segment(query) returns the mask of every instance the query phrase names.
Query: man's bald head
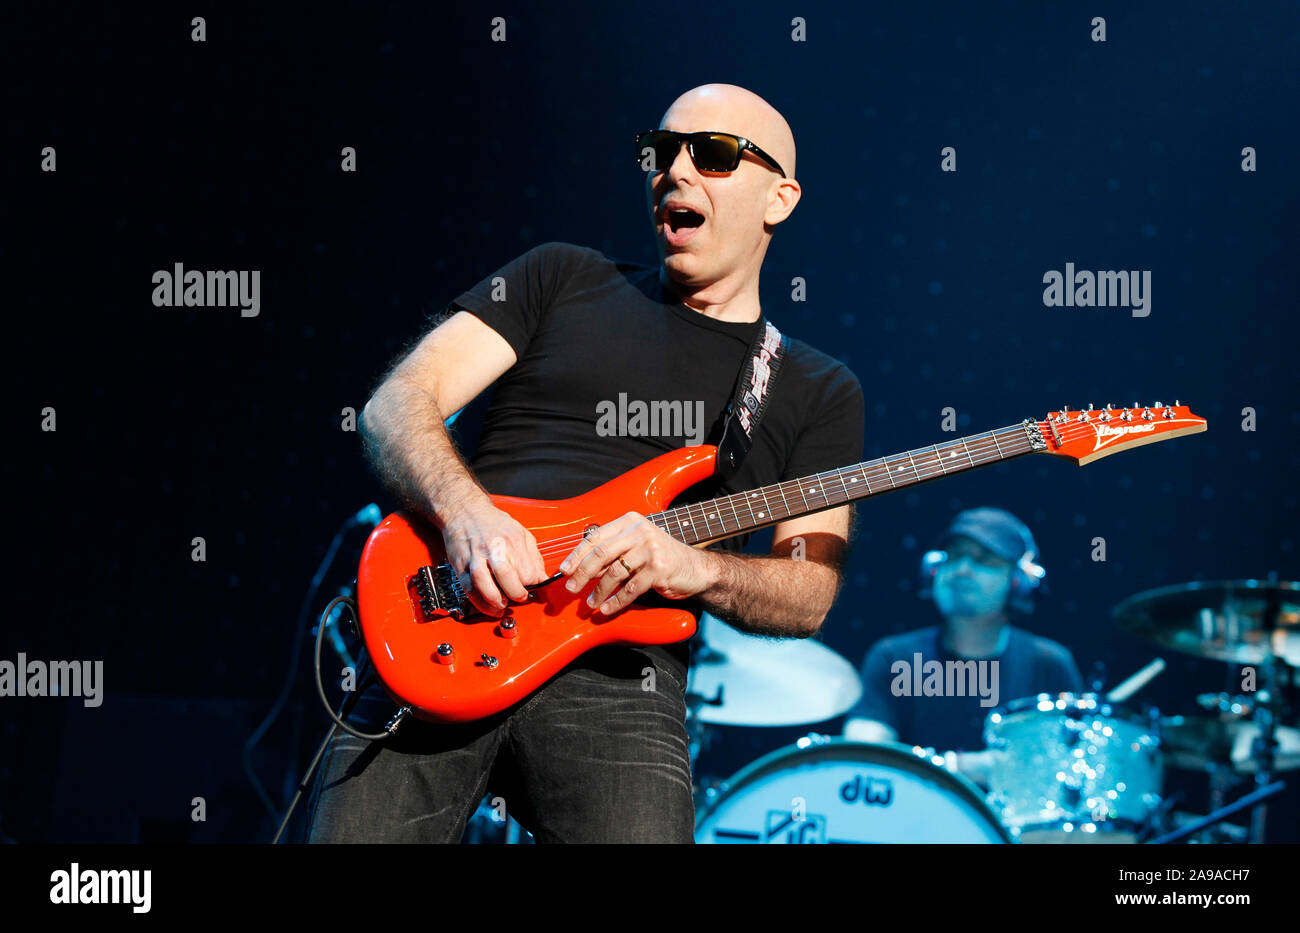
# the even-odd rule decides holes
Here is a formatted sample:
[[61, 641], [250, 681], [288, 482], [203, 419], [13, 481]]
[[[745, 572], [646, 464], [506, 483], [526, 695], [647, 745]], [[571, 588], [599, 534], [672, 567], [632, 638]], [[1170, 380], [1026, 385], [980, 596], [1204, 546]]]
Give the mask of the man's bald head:
[[785, 177], [752, 151], [744, 151], [737, 169], [727, 172], [700, 171], [684, 146], [678, 148], [669, 165], [647, 166], [647, 202], [665, 272], [692, 308], [722, 309], [744, 321], [758, 318], [758, 276], [773, 230], [789, 216], [800, 199], [801, 186], [795, 179], [795, 143], [790, 129], [782, 115], [755, 93], [733, 85], [711, 84], [692, 89], [675, 100], [663, 117], [659, 129], [682, 133], [714, 131], [745, 137], [781, 164]]
[[713, 130], [745, 137], [770, 154], [782, 167], [790, 179], [795, 177], [796, 154], [793, 133], [783, 116], [760, 96], [744, 88], [727, 84], [706, 84], [688, 91], [675, 100], [661, 120], [659, 128], [687, 132]]

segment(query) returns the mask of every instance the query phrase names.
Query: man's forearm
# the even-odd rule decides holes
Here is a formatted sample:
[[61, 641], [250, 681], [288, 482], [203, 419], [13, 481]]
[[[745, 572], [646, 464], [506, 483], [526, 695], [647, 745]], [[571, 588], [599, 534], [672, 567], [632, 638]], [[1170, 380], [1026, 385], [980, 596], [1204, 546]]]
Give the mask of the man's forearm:
[[361, 421], [361, 431], [367, 457], [388, 488], [410, 509], [439, 526], [456, 505], [487, 496], [456, 449], [445, 427], [444, 417], [431, 393], [395, 375], [384, 382], [364, 409]]
[[714, 582], [697, 596], [710, 612], [742, 631], [772, 637], [806, 637], [816, 634], [834, 602], [841, 576], [831, 567], [816, 561], [784, 558], [743, 556], [711, 551], [703, 551], [712, 565]]

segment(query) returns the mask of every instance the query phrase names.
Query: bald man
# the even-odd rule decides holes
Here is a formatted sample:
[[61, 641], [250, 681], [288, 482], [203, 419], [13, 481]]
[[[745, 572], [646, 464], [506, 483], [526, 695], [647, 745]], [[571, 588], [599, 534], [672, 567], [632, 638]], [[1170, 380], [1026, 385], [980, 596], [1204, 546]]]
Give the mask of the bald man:
[[[660, 264], [656, 269], [615, 261], [591, 249], [554, 242], [531, 249], [450, 303], [447, 317], [392, 369], [363, 412], [363, 437], [375, 467], [407, 509], [442, 531], [451, 563], [466, 576], [477, 608], [497, 617], [546, 577], [534, 535], [491, 503], [490, 493], [556, 500], [581, 494], [666, 451], [719, 439], [725, 410], [752, 342], [767, 329], [759, 298], [759, 274], [771, 237], [800, 201], [793, 134], [780, 113], [747, 89], [707, 84], [676, 99], [656, 130], [637, 137]], [[691, 842], [694, 820], [690, 763], [684, 722], [689, 643], [658, 647], [608, 647], [589, 652], [515, 707], [468, 726], [409, 722], [393, 740], [370, 744], [346, 734], [334, 740], [317, 784], [309, 834], [313, 841], [457, 841], [486, 790], [540, 842]], [[848, 507], [779, 522], [769, 556], [741, 556], [742, 537], [704, 548], [687, 547], [635, 512], [599, 527], [560, 567], [574, 593], [595, 581], [591, 604], [610, 617], [635, 600], [675, 600], [698, 614], [706, 609], [747, 633], [804, 638], [817, 632], [835, 598], [850, 527]], [[840, 362], [793, 339], [750, 451], [733, 476], [700, 484], [678, 503], [718, 496], [845, 466], [861, 460], [864, 400], [856, 378]], [[467, 466], [447, 435], [443, 421], [495, 383], [477, 451]], [[377, 685], [363, 693], [352, 723], [374, 732], [394, 709]], [[657, 405], [662, 418], [637, 417]]]

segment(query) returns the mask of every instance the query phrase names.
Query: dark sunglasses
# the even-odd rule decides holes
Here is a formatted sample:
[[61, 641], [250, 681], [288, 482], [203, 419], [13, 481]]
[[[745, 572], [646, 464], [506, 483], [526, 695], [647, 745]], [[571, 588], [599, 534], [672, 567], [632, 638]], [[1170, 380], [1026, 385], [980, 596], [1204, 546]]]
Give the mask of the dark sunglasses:
[[664, 171], [675, 161], [682, 143], [686, 144], [690, 157], [698, 170], [713, 173], [730, 173], [738, 168], [744, 151], [750, 151], [770, 165], [784, 178], [786, 174], [777, 161], [746, 138], [727, 133], [710, 131], [686, 133], [663, 130], [656, 130], [637, 134], [637, 160], [641, 163], [647, 149], [653, 153], [654, 171]]

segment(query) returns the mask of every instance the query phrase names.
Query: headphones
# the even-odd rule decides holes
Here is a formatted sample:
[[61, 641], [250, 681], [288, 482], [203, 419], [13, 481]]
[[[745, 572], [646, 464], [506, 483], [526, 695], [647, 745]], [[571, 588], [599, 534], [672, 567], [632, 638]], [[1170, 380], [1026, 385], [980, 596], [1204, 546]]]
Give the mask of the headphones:
[[[1014, 565], [1006, 603], [1007, 608], [1027, 615], [1033, 612], [1036, 602], [1036, 595], [1042, 586], [1047, 571], [1037, 562], [1037, 548], [1029, 529], [1016, 519], [1014, 523], [1024, 549], [1023, 554]], [[931, 599], [933, 592], [933, 581], [940, 566], [948, 561], [948, 551], [933, 548], [921, 557], [920, 570], [921, 583], [918, 596], [923, 599]]]

